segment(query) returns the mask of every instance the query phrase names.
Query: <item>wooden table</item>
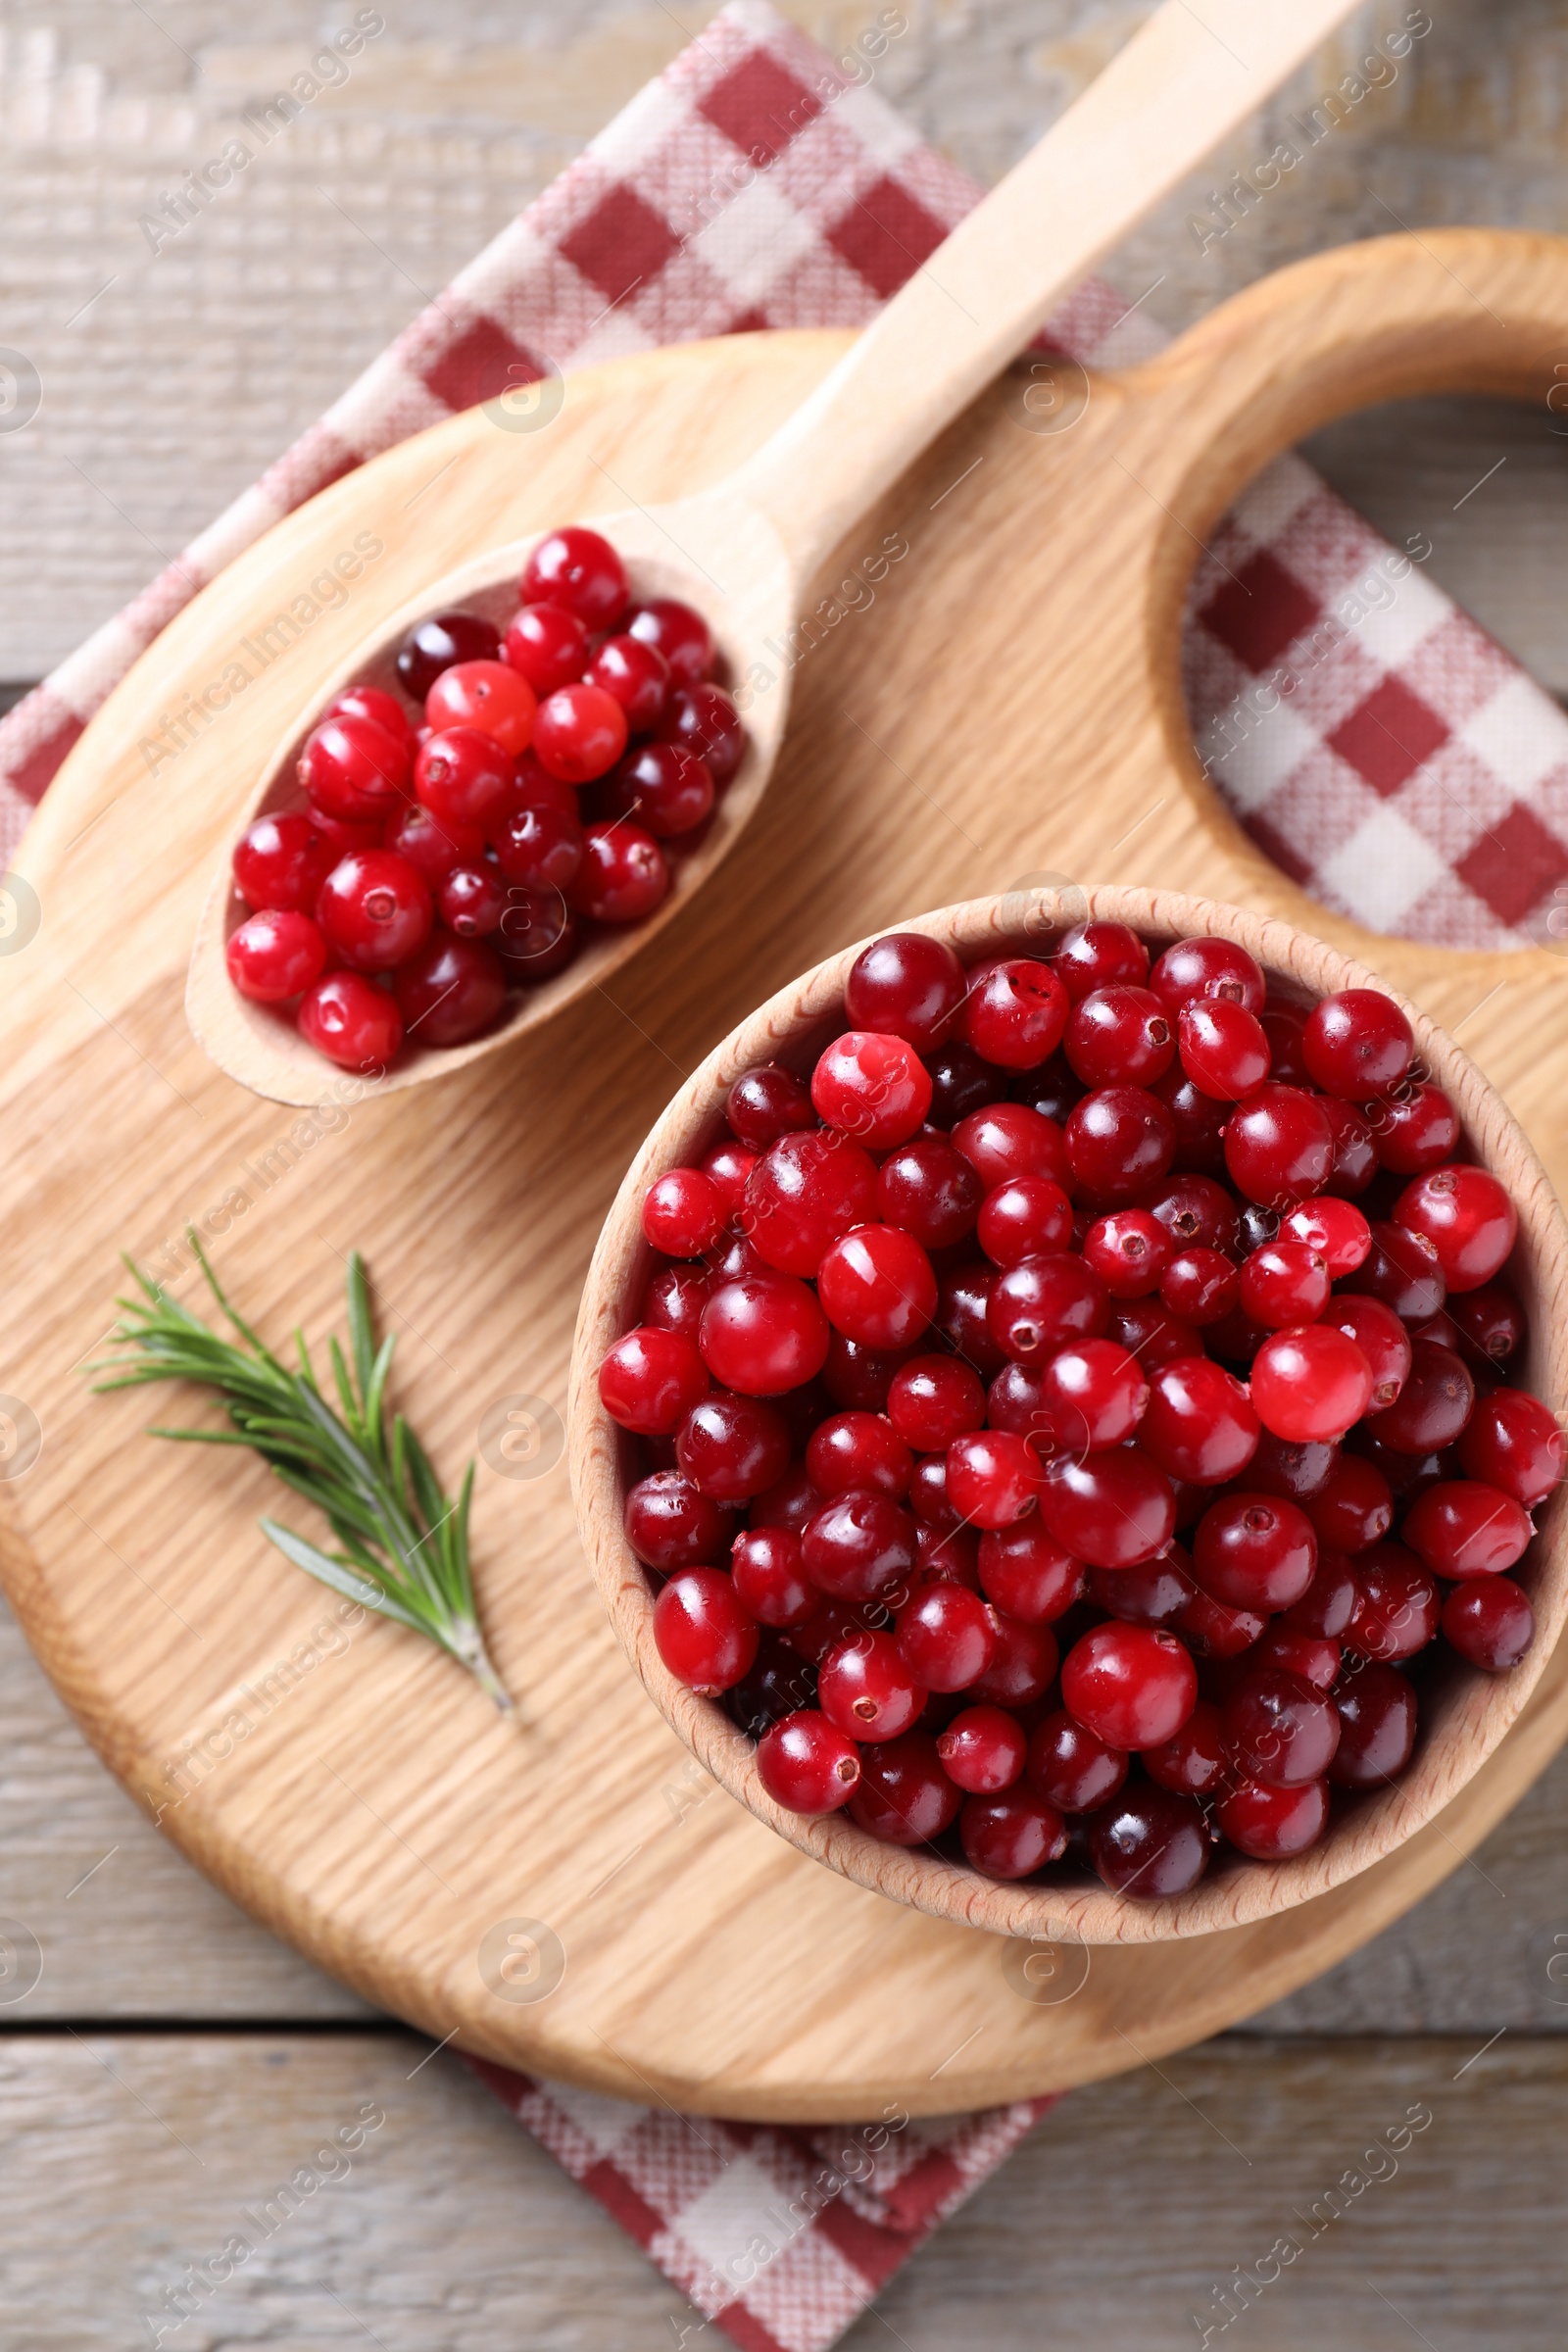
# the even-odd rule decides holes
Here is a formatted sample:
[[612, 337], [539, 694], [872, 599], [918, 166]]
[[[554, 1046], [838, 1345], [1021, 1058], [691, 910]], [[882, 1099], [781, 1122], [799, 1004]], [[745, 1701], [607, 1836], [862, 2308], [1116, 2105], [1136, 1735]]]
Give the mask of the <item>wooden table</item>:
[[[224, 2291], [165, 2341], [185, 2352], [264, 2339], [298, 2351], [375, 2340], [391, 2352], [491, 2352], [499, 2344], [586, 2352], [676, 2342], [691, 2314], [633, 2246], [460, 2068], [361, 2005], [235, 1911], [170, 1849], [88, 1753], [8, 1619], [0, 1619], [0, 1914], [37, 1939], [43, 1974], [28, 1992], [0, 2003], [7, 2221], [0, 2232], [0, 2343], [43, 2352], [117, 2352], [151, 2339], [141, 2319], [368, 2101], [386, 2112], [347, 2173], [313, 2195]], [[1411, 2338], [1443, 2352], [1556, 2344], [1568, 2270], [1562, 2126], [1568, 2058], [1568, 1755], [1471, 1862], [1376, 1944], [1245, 2031], [1071, 2097], [894, 2283], [846, 2339], [851, 2348], [1134, 2351], [1198, 2342], [1225, 2284], [1313, 2213], [1372, 2145], [1414, 2107], [1432, 2117], [1389, 2178], [1370, 2182], [1263, 2296], [1246, 2340], [1277, 2352], [1378, 2352]], [[1442, 402], [1335, 428], [1312, 454], [1390, 533], [1431, 532], [1435, 571], [1559, 694], [1568, 686], [1559, 561], [1568, 510], [1562, 445], [1532, 421], [1483, 403]], [[1035, 100], [1015, 76], [986, 115], [974, 82], [1050, 29], [1048, 68], [1072, 79], [1122, 15], [1063, 1], [1002, 0], [980, 14], [968, 80], [919, 16], [925, 116], [972, 165], [999, 167]], [[1172, 267], [1172, 321], [1293, 251], [1390, 223], [1347, 190], [1367, 159], [1362, 147], [1324, 172], [1316, 211], [1298, 199], [1196, 267], [1177, 220], [1151, 232], [1119, 277], [1132, 288]], [[330, 383], [280, 414], [255, 408], [256, 449], [181, 458], [181, 499], [128, 504], [166, 546], [198, 524], [341, 379], [337, 355]], [[1506, 73], [1489, 82], [1481, 138], [1496, 155], [1450, 216], [1561, 220], [1543, 199], [1541, 132], [1527, 199]], [[1502, 61], [1550, 6], [1505, 24], [1467, 4], [1434, 36], [1474, 63]], [[160, 12], [213, 79], [203, 39], [221, 24], [216, 0]], [[1377, 180], [1409, 219], [1433, 219], [1413, 146], [1407, 177]], [[1438, 82], [1435, 107], [1398, 117], [1440, 147], [1456, 136]], [[636, 80], [680, 36], [636, 18]], [[74, 2], [100, 54], [130, 36], [91, 0]], [[478, 238], [477, 218], [433, 261], [402, 254], [429, 285]], [[14, 540], [0, 572], [23, 640], [26, 602]], [[415, 104], [383, 77], [364, 100], [394, 112], [405, 139]], [[481, 12], [452, 0], [430, 23], [450, 42]], [[153, 559], [126, 523], [123, 589]], [[596, 29], [566, 55], [587, 87]], [[415, 298], [390, 272], [382, 289], [394, 311]], [[102, 519], [85, 496], [79, 552]], [[358, 318], [368, 350], [385, 334], [379, 318]], [[112, 451], [88, 463], [113, 491]], [[821, 30], [846, 13], [799, 8]]]

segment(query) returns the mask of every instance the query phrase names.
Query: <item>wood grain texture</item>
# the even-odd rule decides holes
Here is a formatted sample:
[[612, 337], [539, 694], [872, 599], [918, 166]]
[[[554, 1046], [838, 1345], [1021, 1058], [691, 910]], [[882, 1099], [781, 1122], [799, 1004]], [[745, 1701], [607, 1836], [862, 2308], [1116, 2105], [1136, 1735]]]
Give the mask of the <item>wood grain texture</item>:
[[[551, 1035], [426, 1091], [292, 1121], [220, 1080], [191, 1043], [178, 1010], [184, 959], [207, 876], [233, 829], [235, 739], [274, 743], [312, 686], [443, 564], [603, 502], [599, 461], [643, 504], [717, 479], [794, 407], [839, 346], [813, 335], [661, 354], [577, 381], [558, 425], [519, 449], [471, 416], [398, 448], [293, 516], [177, 619], [84, 737], [39, 816], [24, 862], [45, 906], [39, 937], [0, 972], [12, 1054], [0, 1085], [26, 1152], [8, 1165], [0, 1254], [11, 1311], [0, 1379], [44, 1424], [38, 1467], [11, 1485], [6, 1578], [34, 1641], [100, 1751], [152, 1807], [170, 1796], [172, 1768], [321, 1623], [321, 1602], [271, 1556], [254, 1527], [269, 1491], [260, 1471], [150, 1447], [134, 1400], [89, 1400], [75, 1369], [104, 1330], [123, 1241], [189, 1292], [176, 1239], [186, 1213], [204, 1220], [237, 1293], [274, 1334], [337, 1321], [344, 1250], [362, 1245], [404, 1346], [400, 1392], [445, 1468], [462, 1461], [491, 1401], [522, 1396], [560, 1413], [576, 1288], [613, 1184], [673, 1086], [751, 1005], [852, 936], [1041, 871], [1205, 889], [1329, 933], [1458, 1031], [1555, 1171], [1568, 1166], [1568, 1103], [1552, 1064], [1568, 969], [1547, 956], [1444, 958], [1315, 917], [1209, 803], [1168, 786], [1192, 770], [1159, 615], [1178, 603], [1184, 549], [1267, 455], [1339, 406], [1446, 381], [1534, 384], [1532, 353], [1568, 338], [1561, 249], [1544, 239], [1341, 255], [1239, 302], [1135, 382], [1106, 387], [1069, 436], [1021, 430], [1016, 386], [998, 386], [866, 521], [844, 565], [898, 535], [909, 552], [797, 667], [795, 727], [772, 789], [721, 879]], [[847, 2116], [895, 2086], [932, 2110], [1085, 2078], [1205, 2033], [1306, 1980], [1434, 1885], [1553, 1749], [1561, 1661], [1509, 1740], [1508, 1786], [1482, 1777], [1375, 1882], [1260, 1929], [1227, 1984], [1206, 1950], [1105, 1953], [1084, 1997], [1053, 2013], [1017, 2000], [994, 1940], [904, 1912], [809, 1864], [707, 1785], [627, 1676], [586, 1582], [560, 1465], [523, 1482], [483, 1471], [475, 1526], [481, 1603], [524, 1724], [509, 1734], [440, 1659], [385, 1627], [355, 1632], [353, 1663], [323, 1655], [163, 1818], [163, 1827], [234, 1896], [376, 2003], [485, 2049], [601, 2088], [757, 2115]], [[323, 617], [153, 783], [135, 746], [172, 692], [201, 688], [230, 658], [237, 593], [268, 615], [374, 514], [387, 549], [344, 610]], [[532, 2006], [498, 1999], [478, 1970], [483, 1936], [514, 1917], [550, 1923], [570, 1955], [561, 1989]], [[145, 808], [178, 811], [147, 919], [131, 920]], [[1108, 518], [1084, 505], [1111, 443], [1145, 487]], [[1453, 287], [1468, 255], [1515, 324], [1501, 338]], [[1106, 842], [1104, 776], [1134, 779], [1138, 830]], [[993, 597], [1005, 579], [1033, 586], [999, 640]], [[692, 2022], [692, 1970], [735, 1996]], [[695, 1930], [694, 1887], [720, 1889], [717, 1921]], [[965, 683], [983, 669], [991, 699], [980, 725]], [[953, 2024], [937, 2058], [923, 2003]], [[411, 505], [449, 462], [441, 499]]]

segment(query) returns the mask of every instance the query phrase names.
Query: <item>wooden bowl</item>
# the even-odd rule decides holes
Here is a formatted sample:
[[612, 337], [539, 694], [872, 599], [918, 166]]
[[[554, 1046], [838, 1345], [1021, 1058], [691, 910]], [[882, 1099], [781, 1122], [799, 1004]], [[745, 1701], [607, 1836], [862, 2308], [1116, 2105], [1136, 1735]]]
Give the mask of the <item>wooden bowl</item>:
[[[1354, 1799], [1313, 1850], [1272, 1866], [1230, 1854], [1183, 1896], [1140, 1903], [1092, 1885], [1000, 1883], [926, 1850], [897, 1848], [862, 1832], [845, 1814], [807, 1820], [778, 1806], [760, 1786], [753, 1746], [716, 1702], [698, 1696], [670, 1675], [655, 1646], [651, 1584], [624, 1538], [622, 1518], [633, 1446], [599, 1404], [596, 1374], [606, 1349], [635, 1324], [652, 1255], [640, 1230], [640, 1200], [654, 1176], [695, 1159], [717, 1139], [726, 1093], [741, 1070], [774, 1058], [805, 1072], [843, 1023], [842, 991], [862, 941], [821, 963], [761, 1006], [711, 1054], [666, 1107], [627, 1174], [603, 1229], [584, 1291], [575, 1338], [569, 1430], [571, 1473], [580, 1529], [613, 1629], [657, 1704], [702, 1763], [731, 1794], [799, 1848], [858, 1884], [932, 1914], [1011, 1936], [1069, 1932], [1092, 1943], [1157, 1942], [1238, 1926], [1307, 1902], [1382, 1860], [1439, 1813], [1499, 1744], [1537, 1683], [1568, 1611], [1567, 1487], [1549, 1498], [1522, 1581], [1531, 1592], [1539, 1629], [1531, 1652], [1510, 1673], [1493, 1678], [1447, 1657], [1425, 1684], [1416, 1754], [1399, 1783]], [[967, 963], [1000, 951], [1042, 953], [1066, 924], [1091, 916], [1127, 922], [1153, 944], [1201, 932], [1242, 945], [1268, 973], [1272, 993], [1304, 1004], [1343, 988], [1386, 985], [1371, 970], [1279, 919], [1168, 892], [1066, 886], [970, 901], [903, 925], [948, 941]], [[1519, 1211], [1519, 1238], [1507, 1271], [1531, 1321], [1527, 1359], [1509, 1374], [1560, 1414], [1568, 1388], [1568, 1328], [1559, 1312], [1568, 1266], [1568, 1230], [1544, 1170], [1505, 1104], [1458, 1047], [1406, 1000], [1397, 999], [1413, 1025], [1420, 1056], [1459, 1109], [1469, 1150], [1504, 1183]]]

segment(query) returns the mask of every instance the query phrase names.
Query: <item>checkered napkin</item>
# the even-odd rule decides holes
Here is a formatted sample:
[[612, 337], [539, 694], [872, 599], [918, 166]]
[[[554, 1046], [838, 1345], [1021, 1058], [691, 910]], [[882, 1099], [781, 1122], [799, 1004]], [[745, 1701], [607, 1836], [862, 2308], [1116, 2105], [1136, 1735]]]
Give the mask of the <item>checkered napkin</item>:
[[[677, 340], [760, 327], [860, 324], [941, 242], [979, 192], [867, 86], [863, 60], [846, 72], [759, 0], [736, 0], [445, 293], [294, 447], [142, 594], [0, 723], [0, 852], [8, 852], [84, 722], [175, 612], [268, 526], [368, 457], [458, 410], [546, 375]], [[1392, 550], [1295, 458], [1259, 479], [1216, 534], [1194, 584], [1185, 650], [1195, 731], [1211, 773], [1263, 848], [1312, 893], [1375, 927], [1460, 945], [1523, 945], [1568, 861], [1568, 720], [1427, 576], [1424, 549]], [[744, 2128], [618, 2104], [473, 2063], [510, 2108], [634, 2236], [691, 2301], [693, 2335], [714, 2323], [752, 2352], [823, 2352], [910, 2251], [1008, 2153], [1050, 2102], [1028, 2102], [932, 2125], [892, 2117], [843, 2131]], [[1109, 287], [1092, 282], [1052, 321], [1051, 343], [1085, 365], [1115, 368], [1150, 356], [1161, 337]]]
[[714, 2323], [748, 2352], [820, 2352], [848, 2327], [898, 2267], [1009, 2153], [1053, 2103], [1042, 2098], [938, 2123], [911, 2121], [893, 2103], [871, 2124], [789, 2129], [714, 2122], [549, 2085], [471, 2057], [466, 2061], [578, 2182], [588, 2189], [689, 2299], [690, 2319], [674, 2325], [678, 2348], [693, 2344]]

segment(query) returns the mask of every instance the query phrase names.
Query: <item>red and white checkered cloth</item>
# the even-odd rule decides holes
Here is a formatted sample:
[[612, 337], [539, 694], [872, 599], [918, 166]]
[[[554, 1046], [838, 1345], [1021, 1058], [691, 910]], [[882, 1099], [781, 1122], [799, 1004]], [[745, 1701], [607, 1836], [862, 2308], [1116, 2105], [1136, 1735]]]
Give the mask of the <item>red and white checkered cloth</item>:
[[[68, 749], [131, 662], [190, 597], [272, 522], [367, 458], [455, 411], [547, 374], [669, 342], [751, 328], [862, 323], [934, 249], [980, 193], [878, 96], [758, 0], [734, 0], [278, 463], [141, 595], [0, 723], [0, 852], [9, 853]], [[1297, 460], [1286, 458], [1255, 484], [1217, 534], [1194, 584], [1186, 652], [1195, 732], [1217, 781], [1263, 847], [1312, 893], [1374, 927], [1459, 945], [1522, 945], [1568, 863], [1568, 718], [1428, 578], [1424, 549], [1394, 552]], [[475, 2061], [478, 2073], [691, 2298], [693, 2335], [712, 2321], [751, 2352], [823, 2352], [919, 2241], [1008, 2153], [1050, 2102], [1027, 2102], [966, 2118], [816, 2132], [715, 2124], [542, 2085]], [[1052, 324], [1052, 343], [1088, 366], [1124, 366], [1157, 349], [1160, 335], [1106, 285], [1084, 286]]]

